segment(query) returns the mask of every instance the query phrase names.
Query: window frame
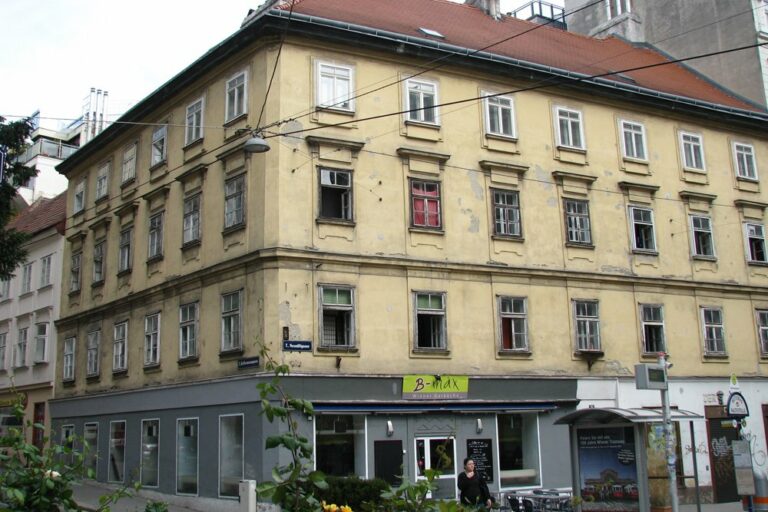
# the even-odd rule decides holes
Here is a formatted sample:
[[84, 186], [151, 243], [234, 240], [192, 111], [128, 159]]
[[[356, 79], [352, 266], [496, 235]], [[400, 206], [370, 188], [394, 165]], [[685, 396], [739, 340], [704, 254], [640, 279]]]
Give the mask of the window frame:
[[[225, 84], [225, 95], [224, 99], [225, 103], [225, 124], [247, 114], [248, 110], [248, 75], [247, 70], [239, 70], [228, 79]], [[230, 110], [230, 95], [234, 91], [233, 111]], [[243, 80], [242, 84], [231, 85], [238, 80], [242, 76]], [[241, 110], [237, 110], [239, 102]]]
[[[190, 145], [204, 138], [205, 97], [201, 96], [189, 104], [188, 104], [185, 110], [185, 146]], [[190, 122], [190, 117], [193, 120]]]
[[[242, 314], [243, 310], [243, 296], [242, 289], [221, 294], [221, 329], [220, 348], [222, 353], [241, 351], [243, 348], [243, 318]], [[237, 343], [231, 343], [225, 346], [225, 342], [227, 331], [226, 324], [230, 319], [236, 317], [236, 325], [237, 329], [230, 329], [230, 336], [236, 332]], [[227, 297], [232, 297], [237, 296], [237, 309], [225, 309], [225, 301]]]
[[[443, 231], [443, 222], [442, 217], [443, 213], [442, 206], [442, 184], [440, 181], [415, 178], [408, 178], [411, 219], [411, 228], [439, 231]], [[436, 215], [437, 225], [430, 225], [429, 216], [435, 214], [430, 214], [428, 206], [431, 202], [435, 202], [437, 206], [437, 211]], [[417, 201], [423, 201], [424, 206], [422, 212], [424, 219], [423, 223], [417, 224], [417, 209], [416, 207]], [[437, 192], [436, 196], [427, 195], [426, 186], [435, 186]], [[418, 194], [414, 194], [414, 186], [419, 185], [424, 186], [424, 191]]]
[[[560, 105], [555, 107], [555, 125], [557, 137], [557, 147], [574, 150], [586, 151], [586, 144], [584, 130], [584, 116], [583, 111]], [[561, 125], [561, 121], [565, 121], [568, 125], [567, 136], [568, 140], [565, 140], [563, 131]], [[579, 140], [579, 144], [574, 144], [573, 137], [575, 133], [578, 133]], [[578, 132], [574, 132], [574, 123], [578, 128]], [[576, 114], [578, 119], [574, 119], [570, 114]], [[561, 114], [569, 114], [565, 117]]]
[[109, 176], [111, 169], [111, 159], [101, 163], [97, 169], [95, 188], [95, 200], [98, 201], [109, 197]]
[[[353, 171], [346, 169], [340, 169], [318, 166], [319, 194], [319, 198], [318, 219], [347, 222], [354, 222], [354, 191]], [[326, 206], [325, 190], [343, 190], [339, 194], [341, 216], [332, 216], [324, 214], [324, 206]], [[346, 175], [348, 179], [348, 185], [344, 186], [337, 183], [324, 183], [324, 178], [327, 174], [330, 182], [330, 177], [340, 174]]]
[[[64, 338], [63, 348], [62, 375], [62, 382], [71, 382], [75, 380], [75, 368], [76, 362], [75, 358], [76, 346], [76, 336], [71, 336]], [[68, 350], [68, 344], [71, 349], [72, 350]]]
[[[43, 288], [52, 284], [51, 279], [51, 271], [53, 262], [53, 258], [54, 254], [52, 253], [41, 258], [41, 268], [39, 288]], [[0, 294], [0, 298], [2, 297]]]
[[9, 278], [7, 279], [0, 279], [0, 302], [3, 301], [11, 299], [10, 293], [11, 283], [11, 279]]
[[73, 200], [73, 214], [77, 214], [83, 212], [85, 208], [86, 198], [86, 184], [87, 176], [79, 181], [76, 185], [74, 189]]
[[102, 239], [95, 242], [93, 248], [92, 282], [93, 285], [103, 283], [105, 279], [105, 271], [106, 243], [106, 239]]
[[[493, 214], [493, 236], [515, 239], [523, 239], [522, 211], [520, 200], [520, 193], [516, 190], [512, 190], [496, 188], [491, 188], [491, 194]], [[497, 194], [513, 197], [516, 204], [501, 203], [497, 201]], [[517, 225], [517, 232], [513, 233], [509, 226]], [[510, 220], [510, 212], [516, 212], [511, 216], [517, 219]], [[499, 226], [506, 226], [503, 230], [499, 230]], [[508, 229], [511, 232], [501, 232]], [[499, 213], [503, 212], [500, 219]]]
[[[667, 345], [664, 309], [663, 304], [652, 303], [639, 303], [639, 316], [641, 327], [642, 355], [647, 356], [656, 355], [661, 352], [667, 352]], [[646, 327], [652, 328], [655, 327], [660, 329], [661, 333], [661, 341], [662, 347], [658, 350], [649, 350], [650, 347]], [[658, 309], [660, 316], [660, 320], [646, 320], [645, 311], [652, 308]]]
[[[599, 300], [591, 299], [572, 299], [572, 308], [574, 323], [574, 346], [577, 353], [602, 353], [603, 349], [600, 328], [600, 321]], [[594, 315], [586, 314], [579, 314], [579, 306], [595, 306], [595, 311]], [[586, 326], [585, 333], [587, 343], [583, 347], [580, 342], [580, 325]], [[593, 347], [589, 347], [589, 338], [594, 338], [596, 342]]]
[[[420, 290], [412, 292], [413, 301], [414, 329], [413, 349], [416, 351], [435, 351], [444, 352], [448, 350], [447, 319], [447, 292]], [[440, 331], [439, 335], [438, 346], [419, 346], [419, 317], [420, 313], [425, 315], [441, 317], [439, 326]], [[432, 297], [440, 297], [441, 303], [441, 309], [427, 308], [419, 308], [419, 296], [426, 296], [430, 297], [430, 303]]]
[[[319, 320], [319, 333], [320, 347], [328, 349], [342, 349], [347, 350], [357, 348], [355, 313], [355, 289], [353, 286], [332, 284], [318, 284]], [[345, 329], [345, 339], [346, 343], [327, 343], [325, 337], [325, 311], [343, 312], [347, 314], [348, 322]], [[344, 304], [339, 302], [331, 303], [326, 303], [325, 298], [325, 290], [335, 290], [338, 298], [338, 291], [348, 291], [350, 298], [350, 304]]]
[[9, 354], [8, 347], [8, 332], [0, 332], [0, 370], [5, 370], [7, 367], [6, 362], [8, 352]]
[[[632, 246], [633, 251], [649, 254], [658, 254], [658, 249], [656, 241], [655, 224], [655, 218], [653, 209], [649, 207], [631, 205], [628, 207], [629, 213], [629, 217], [631, 230]], [[637, 240], [644, 237], [639, 236], [644, 228], [650, 231], [650, 243], [651, 247], [641, 247]], [[642, 219], [638, 220], [635, 215], [635, 212], [643, 212], [649, 214], [650, 220]]]
[[136, 166], [138, 154], [138, 142], [133, 142], [125, 147], [124, 146], [121, 162], [121, 183], [123, 185], [135, 180], [136, 176]]
[[161, 165], [167, 161], [168, 137], [168, 124], [166, 123], [153, 127], [151, 139], [150, 164], [150, 168]]
[[[120, 438], [113, 437], [113, 426], [122, 423], [123, 425], [123, 439], [122, 437], [123, 445], [123, 454], [122, 467], [120, 472], [122, 479], [118, 480], [110, 479], [110, 470], [107, 471], [107, 483], [120, 483], [124, 482], [126, 477], [125, 470], [125, 462], [127, 451], [127, 438], [128, 440], [127, 424], [127, 420], [111, 420], [109, 423], [109, 450], [108, 455], [111, 461], [113, 460], [111, 452], [112, 447], [117, 445], [116, 441]], [[114, 463], [107, 465], [111, 469], [114, 465]]]
[[[746, 256], [748, 264], [768, 264], [768, 246], [766, 242], [765, 224], [754, 222], [743, 222], [743, 228]], [[759, 228], [760, 232], [760, 235], [751, 235], [749, 231], [753, 228]], [[760, 247], [753, 247], [753, 241], [759, 241]], [[755, 257], [761, 249], [762, 253], [762, 258]]]
[[[527, 297], [506, 295], [497, 295], [498, 327], [498, 351], [504, 353], [530, 353], [530, 341], [528, 325], [528, 316]], [[516, 346], [517, 333], [515, 320], [522, 320], [523, 327], [522, 337], [524, 342], [523, 346]], [[505, 347], [504, 324], [505, 320], [510, 321], [510, 347]], [[521, 300], [522, 306], [522, 312], [514, 311], [514, 303]], [[504, 301], [511, 301], [512, 307], [512, 311], [504, 311]]]
[[120, 231], [119, 239], [118, 262], [118, 273], [130, 271], [132, 267], [133, 226], [127, 226]]
[[[409, 78], [404, 81], [405, 97], [405, 121], [433, 126], [440, 126], [439, 100], [439, 85], [438, 81]], [[432, 87], [432, 106], [428, 107], [424, 107], [424, 99], [430, 93], [420, 90], [421, 86]], [[413, 91], [419, 94], [419, 105], [415, 106], [411, 104], [411, 92]], [[426, 115], [427, 111], [432, 111], [433, 119], [429, 120]]]
[[[700, 133], [682, 130], [679, 130], [678, 138], [680, 146], [680, 157], [684, 169], [696, 172], [706, 172], [706, 162], [705, 158], [703, 137]], [[698, 158], [701, 160], [701, 166], [697, 168], [696, 163], [696, 153], [694, 153], [693, 149], [697, 149]], [[687, 154], [686, 149], [689, 145], [691, 149], [691, 157], [694, 161], [690, 163]], [[690, 139], [697, 139], [696, 141], [690, 140], [686, 140], [686, 137]]]
[[[181, 417], [176, 419], [175, 440], [175, 465], [174, 486], [175, 494], [181, 496], [198, 496], [200, 489], [200, 421], [199, 417]], [[190, 421], [194, 420], [196, 447], [196, 490], [195, 494], [179, 492], [179, 429], [182, 421]]]
[[[715, 246], [714, 235], [711, 216], [707, 215], [691, 214], [689, 216], [689, 228], [691, 231], [691, 254], [693, 258], [708, 259], [716, 259], [717, 255]], [[709, 244], [711, 247], [711, 254], [708, 254], [697, 249], [697, 245], [704, 249], [703, 243], [696, 244], [701, 239], [696, 235], [700, 233], [709, 237]], [[695, 225], [694, 219], [706, 219], [708, 225], [708, 229], [697, 228]]]
[[[611, 20], [622, 15], [632, 12], [631, 5], [631, 0], [606, 0], [606, 11], [608, 20]], [[615, 12], [614, 14], [614, 6], [616, 7]]]
[[[718, 306], [700, 306], [700, 317], [704, 347], [704, 356], [727, 356], [726, 339], [726, 334], [724, 324], [724, 312], [722, 307]], [[710, 350], [710, 339], [717, 343], [717, 338], [712, 338], [708, 337], [708, 329], [719, 329], [722, 342], [722, 350]], [[720, 323], [707, 323], [706, 317], [708, 312], [718, 312], [720, 319]]]
[[[742, 142], [732, 141], [732, 151], [733, 163], [737, 179], [757, 182], [759, 179], [755, 147], [753, 144]], [[747, 161], [751, 161], [751, 167], [752, 175], [748, 174], [749, 169], [743, 169], [749, 166]], [[739, 151], [742, 149], [747, 149], [750, 151]], [[742, 167], [742, 160], [744, 165]]]
[[241, 459], [241, 481], [245, 474], [245, 434], [246, 432], [245, 417], [244, 413], [233, 413], [229, 414], [219, 414], [218, 435], [218, 444], [217, 448], [218, 454], [218, 470], [217, 474], [218, 484], [218, 497], [222, 499], [239, 499], [237, 495], [222, 494], [222, 430], [222, 423], [223, 418], [239, 417], [241, 421], [241, 435], [240, 439]]
[[147, 256], [148, 260], [158, 259], [163, 257], [164, 223], [164, 210], [152, 214], [148, 220], [148, 233]]
[[[126, 371], [128, 366], [127, 351], [129, 320], [124, 320], [113, 325], [113, 352], [112, 369], [113, 373], [118, 372]], [[122, 329], [122, 337], [118, 337], [118, 330]]]
[[21, 295], [32, 291], [32, 282], [33, 262], [29, 262], [22, 265], [21, 291]]
[[757, 331], [758, 336], [757, 337], [759, 346], [760, 356], [763, 358], [768, 357], [768, 309], [764, 308], [756, 308], [755, 311]]
[[70, 282], [69, 292], [72, 293], [80, 292], [82, 285], [82, 251], [71, 253]]
[[[141, 452], [139, 459], [139, 473], [141, 486], [146, 488], [155, 489], [160, 487], [160, 450], [161, 438], [160, 434], [161, 422], [160, 418], [142, 418], [141, 423], [140, 448]], [[155, 485], [144, 483], [144, 466], [143, 462], [144, 444], [145, 423], [149, 423], [154, 422], [157, 428], [157, 446], [156, 444], [157, 458], [155, 472], [157, 476], [157, 484]]]
[[99, 328], [87, 332], [86, 343], [86, 376], [87, 378], [100, 376], [101, 342], [101, 329]]
[[27, 359], [28, 341], [28, 332], [29, 326], [26, 326], [17, 328], [17, 338], [14, 350], [14, 359], [13, 363], [14, 368], [19, 368], [28, 366]]
[[[48, 358], [49, 342], [48, 344], [50, 329], [50, 322], [37, 322], [35, 325], [36, 329], [35, 338], [35, 347], [33, 351], [33, 356], [32, 360], [33, 364], [42, 363], [48, 363]], [[44, 332], [42, 335], [39, 328], [44, 327]], [[40, 348], [42, 343], [42, 351]]]
[[[346, 112], [355, 112], [355, 106], [354, 96], [355, 70], [354, 66], [345, 65], [323, 60], [316, 62], [315, 77], [315, 106], [320, 109], [336, 110]], [[333, 68], [334, 74], [325, 78], [332, 78], [333, 86], [333, 98], [324, 98], [322, 85], [324, 76], [323, 67]], [[345, 94], [340, 96], [335, 96], [337, 81], [339, 80], [343, 81], [343, 77], [338, 77], [335, 70], [345, 70], [349, 73], [346, 80], [347, 86], [347, 90]]]
[[[201, 201], [202, 193], [198, 193], [185, 198], [184, 197], [183, 206], [182, 237], [182, 246], [198, 243], [201, 241]], [[193, 206], [188, 208], [188, 204]]]
[[[193, 301], [179, 305], [179, 360], [192, 359], [198, 357], [199, 312], [199, 301]], [[193, 310], [192, 319], [185, 317], [185, 310], [191, 307]], [[187, 334], [192, 333], [191, 340]], [[185, 332], [187, 336], [185, 339]], [[190, 350], [190, 344], [192, 347]]]
[[[483, 106], [485, 134], [497, 137], [502, 137], [517, 140], [516, 113], [514, 97], [510, 95], [502, 94], [493, 94], [489, 92], [483, 92]], [[491, 111], [493, 107], [498, 110], [498, 116], [497, 121], [499, 129], [495, 132], [491, 125]], [[508, 133], [503, 130], [503, 113], [508, 111], [509, 119], [509, 127], [510, 129]], [[504, 105], [498, 104], [503, 101], [508, 101], [509, 105]]]
[[[161, 339], [160, 335], [161, 331], [161, 311], [145, 314], [144, 323], [144, 336], [143, 353], [144, 367], [152, 367], [160, 365], [161, 357], [161, 352], [160, 347]], [[150, 325], [151, 322], [157, 325]]]
[[[622, 155], [624, 159], [646, 162], [648, 161], [647, 140], [645, 127], [644, 123], [627, 119], [620, 119], [619, 123], [621, 138]], [[639, 136], [642, 147], [642, 155], [636, 154], [638, 145], [637, 140]], [[630, 135], [631, 145], [631, 151], [633, 154], [630, 154], [630, 148], [627, 144], [627, 135]]]
[[[590, 247], [594, 245], [594, 241], [591, 229], [591, 218], [589, 204], [589, 200], [583, 199], [577, 199], [565, 197], [563, 200], [566, 244]], [[579, 211], [569, 211], [570, 204], [585, 208], [587, 212]], [[582, 233], [576, 239], [572, 238], [572, 233], [577, 234]], [[582, 239], [585, 233], [587, 239]], [[574, 222], [572, 227], [571, 219]]]
[[[233, 229], [246, 225], [246, 185], [245, 174], [240, 174], [224, 180], [224, 230]], [[228, 191], [228, 186], [231, 184], [235, 185], [239, 182], [241, 184], [240, 189], [235, 188], [232, 192]], [[237, 201], [238, 196], [240, 203], [239, 209], [231, 205], [230, 201]], [[236, 218], [231, 222], [227, 220], [231, 216]], [[233, 214], [240, 211], [239, 216]]]

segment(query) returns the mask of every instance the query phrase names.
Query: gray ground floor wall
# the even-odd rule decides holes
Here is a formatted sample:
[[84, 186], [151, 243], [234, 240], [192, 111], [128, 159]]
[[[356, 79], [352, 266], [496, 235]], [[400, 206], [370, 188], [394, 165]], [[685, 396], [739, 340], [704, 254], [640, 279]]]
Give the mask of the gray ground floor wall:
[[[330, 471], [348, 471], [364, 478], [397, 474], [414, 481], [426, 467], [434, 466], [434, 448], [440, 444], [447, 448], [451, 466], [443, 468], [438, 495], [456, 497], [455, 476], [462, 471], [462, 459], [471, 454], [484, 459], [492, 491], [525, 487], [566, 488], [571, 486], [568, 427], [554, 424], [556, 420], [577, 408], [575, 379], [470, 378], [467, 399], [403, 400], [401, 377], [291, 376], [282, 380], [289, 393], [311, 400], [317, 409], [315, 418], [298, 417], [300, 430], [315, 444], [317, 465]], [[190, 494], [179, 490], [186, 462], [196, 460], [197, 490], [190, 493], [204, 497], [221, 497], [222, 469], [242, 457], [242, 479], [268, 480], [274, 465], [287, 462], [287, 454], [264, 449], [266, 437], [278, 432], [280, 425], [269, 423], [263, 414], [256, 384], [269, 376], [259, 374], [221, 380], [54, 400], [50, 403], [54, 438], [59, 440], [63, 429], [83, 438], [87, 424], [91, 432], [98, 426], [96, 480], [140, 481], [143, 472], [142, 461], [148, 450], [158, 453], [159, 466], [156, 490], [166, 494]], [[228, 442], [230, 453], [221, 452], [222, 417], [241, 416], [242, 441]], [[151, 446], [142, 441], [142, 429], [153, 419], [159, 427]], [[197, 457], [190, 460], [184, 437], [195, 436]], [[110, 433], [114, 421], [125, 428], [116, 438]], [[346, 443], [346, 455], [338, 455], [333, 443]], [[118, 452], [125, 462], [114, 459]]]

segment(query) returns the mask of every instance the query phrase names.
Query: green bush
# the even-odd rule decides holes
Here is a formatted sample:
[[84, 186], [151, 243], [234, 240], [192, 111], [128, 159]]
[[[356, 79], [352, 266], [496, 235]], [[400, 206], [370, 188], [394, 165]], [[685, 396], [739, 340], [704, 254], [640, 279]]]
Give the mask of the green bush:
[[355, 476], [347, 477], [340, 477], [326, 476], [327, 489], [313, 489], [316, 499], [330, 504], [345, 505], [349, 506], [355, 511], [361, 510], [361, 504], [364, 502], [374, 502], [380, 500], [381, 493], [389, 489], [389, 485], [384, 480], [378, 479], [367, 480], [361, 479]]

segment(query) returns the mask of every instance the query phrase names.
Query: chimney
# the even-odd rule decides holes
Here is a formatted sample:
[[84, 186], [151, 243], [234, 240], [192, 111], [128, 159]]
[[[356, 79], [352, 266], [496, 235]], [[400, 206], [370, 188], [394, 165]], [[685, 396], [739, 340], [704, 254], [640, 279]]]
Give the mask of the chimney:
[[465, 0], [465, 4], [471, 6], [476, 7], [482, 10], [487, 14], [497, 20], [501, 18], [500, 0]]

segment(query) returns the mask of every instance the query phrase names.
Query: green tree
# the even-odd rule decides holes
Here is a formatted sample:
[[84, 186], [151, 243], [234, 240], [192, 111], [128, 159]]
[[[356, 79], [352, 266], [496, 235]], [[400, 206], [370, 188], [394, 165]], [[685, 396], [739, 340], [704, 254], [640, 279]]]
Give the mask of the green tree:
[[37, 174], [36, 169], [25, 166], [16, 158], [22, 155], [26, 148], [28, 139], [32, 130], [32, 125], [28, 119], [11, 122], [6, 122], [6, 118], [0, 117], [0, 152], [5, 153], [1, 170], [4, 178], [0, 182], [0, 279], [7, 279], [11, 277], [16, 267], [26, 259], [26, 251], [22, 245], [27, 239], [27, 235], [14, 229], [7, 229], [7, 225], [17, 213], [14, 208], [13, 201], [17, 188]]

